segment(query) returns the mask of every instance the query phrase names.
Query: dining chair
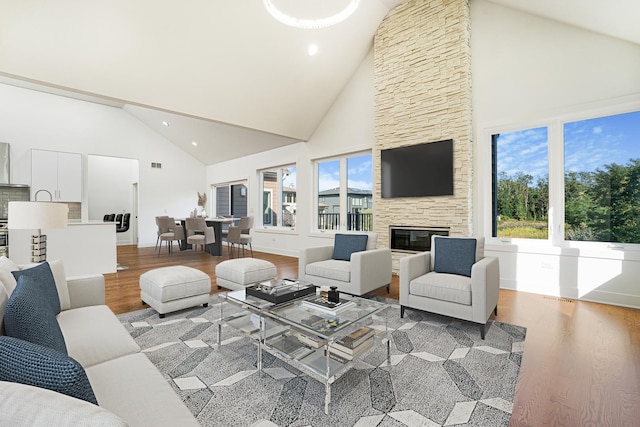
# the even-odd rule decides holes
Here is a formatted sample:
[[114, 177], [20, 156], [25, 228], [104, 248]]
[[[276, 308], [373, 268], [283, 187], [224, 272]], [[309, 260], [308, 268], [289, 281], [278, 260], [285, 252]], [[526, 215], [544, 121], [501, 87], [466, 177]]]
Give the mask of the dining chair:
[[167, 242], [168, 253], [171, 254], [172, 252], [172, 244], [174, 240], [184, 240], [185, 237], [184, 232], [184, 228], [180, 225], [176, 224], [174, 218], [170, 217], [157, 217], [156, 222], [158, 223], [159, 233], [160, 246], [158, 248], [158, 258], [160, 254], [162, 246], [162, 242]]
[[227, 237], [227, 246], [231, 245], [229, 252], [229, 258], [233, 257], [233, 253], [235, 244], [242, 245], [243, 257], [244, 255], [244, 249], [247, 244], [249, 245], [251, 251], [251, 255], [253, 258], [252, 244], [251, 246], [252, 238], [250, 234], [250, 230], [253, 226], [253, 216], [246, 217], [241, 217], [237, 226], [233, 225], [229, 225], [229, 231]]
[[215, 235], [213, 227], [208, 227], [204, 218], [200, 217], [196, 217], [192, 218], [186, 218], [185, 221], [186, 235], [187, 243], [192, 245], [195, 250], [199, 244], [201, 246], [204, 251], [205, 245], [210, 244], [215, 242]]

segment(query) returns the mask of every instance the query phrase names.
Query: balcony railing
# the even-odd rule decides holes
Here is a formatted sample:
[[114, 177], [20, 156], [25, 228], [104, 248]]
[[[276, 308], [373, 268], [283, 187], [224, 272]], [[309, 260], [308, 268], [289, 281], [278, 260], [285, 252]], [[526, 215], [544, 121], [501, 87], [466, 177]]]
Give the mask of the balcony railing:
[[[373, 231], [373, 215], [370, 213], [347, 213], [346, 230], [367, 231]], [[318, 216], [318, 228], [322, 230], [340, 230], [340, 213], [320, 213]]]

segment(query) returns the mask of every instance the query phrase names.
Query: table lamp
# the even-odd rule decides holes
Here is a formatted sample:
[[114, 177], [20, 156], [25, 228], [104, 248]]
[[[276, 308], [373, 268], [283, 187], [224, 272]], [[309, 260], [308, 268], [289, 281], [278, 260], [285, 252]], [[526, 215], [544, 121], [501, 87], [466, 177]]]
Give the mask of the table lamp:
[[8, 229], [38, 229], [38, 234], [32, 235], [31, 254], [31, 258], [32, 262], [42, 262], [46, 261], [46, 235], [42, 235], [42, 229], [59, 228], [66, 228], [68, 221], [68, 213], [69, 209], [67, 204], [61, 203], [30, 201], [10, 201], [8, 204]]

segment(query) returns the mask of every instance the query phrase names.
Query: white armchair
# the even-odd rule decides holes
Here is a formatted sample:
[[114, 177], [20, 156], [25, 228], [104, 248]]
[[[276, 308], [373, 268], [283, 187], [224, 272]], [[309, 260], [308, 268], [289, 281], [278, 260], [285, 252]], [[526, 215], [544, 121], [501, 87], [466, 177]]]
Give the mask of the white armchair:
[[[497, 315], [497, 304], [499, 293], [499, 263], [497, 257], [484, 257], [484, 238], [464, 238], [432, 236], [431, 252], [423, 252], [405, 257], [400, 260], [400, 273], [399, 282], [401, 317], [403, 317], [406, 308], [417, 309], [473, 322], [480, 325], [481, 339], [485, 337], [486, 324], [493, 310]], [[475, 248], [469, 249], [472, 241], [475, 241]], [[441, 247], [436, 246], [443, 242]]]
[[336, 286], [340, 292], [356, 295], [363, 295], [380, 288], [386, 286], [388, 293], [392, 275], [392, 260], [390, 248], [376, 248], [377, 233], [349, 233], [335, 236], [340, 240], [338, 236], [368, 236], [365, 249], [351, 253], [349, 259], [334, 259], [334, 245], [301, 249], [299, 255], [299, 279], [320, 286]]

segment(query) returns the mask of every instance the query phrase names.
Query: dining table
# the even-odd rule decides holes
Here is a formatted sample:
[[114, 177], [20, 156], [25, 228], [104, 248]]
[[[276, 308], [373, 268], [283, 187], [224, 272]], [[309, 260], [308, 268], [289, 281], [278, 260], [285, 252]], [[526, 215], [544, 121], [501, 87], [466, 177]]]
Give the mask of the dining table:
[[[205, 219], [206, 224], [214, 229], [215, 243], [206, 244], [204, 250], [214, 256], [222, 256], [222, 226], [225, 224], [232, 224], [241, 218], [219, 217], [213, 217]], [[191, 249], [191, 245], [187, 243], [186, 237], [187, 233], [186, 223], [186, 219], [181, 219], [180, 222], [185, 232], [185, 239], [180, 241], [180, 250], [184, 250]]]

